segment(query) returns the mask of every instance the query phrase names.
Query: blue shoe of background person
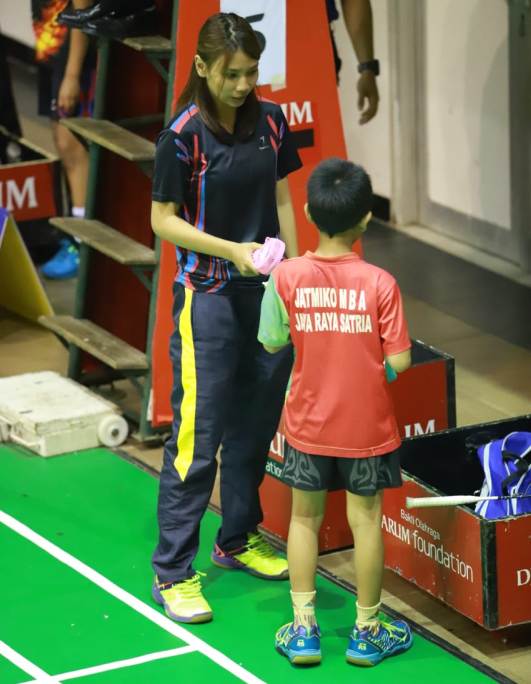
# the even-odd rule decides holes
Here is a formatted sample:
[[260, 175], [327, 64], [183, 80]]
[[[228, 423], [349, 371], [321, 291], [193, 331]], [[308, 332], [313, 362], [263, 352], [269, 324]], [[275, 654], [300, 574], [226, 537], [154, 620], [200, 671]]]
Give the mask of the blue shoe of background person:
[[79, 268], [79, 251], [76, 245], [71, 241], [67, 239], [62, 239], [60, 243], [59, 251], [47, 262], [41, 268], [42, 275], [49, 279], [68, 279], [76, 276]]
[[309, 628], [299, 625], [295, 630], [293, 622], [283, 625], [277, 632], [275, 638], [275, 647], [277, 651], [288, 658], [291, 664], [298, 665], [312, 665], [321, 663], [320, 632], [319, 628], [316, 624]]
[[361, 630], [356, 627], [352, 631], [346, 653], [346, 658], [349, 663], [361, 666], [372, 666], [376, 665], [388, 656], [396, 655], [410, 648], [413, 640], [410, 628], [406, 622], [400, 620], [396, 620], [389, 623], [381, 622], [375, 632], [370, 629]]

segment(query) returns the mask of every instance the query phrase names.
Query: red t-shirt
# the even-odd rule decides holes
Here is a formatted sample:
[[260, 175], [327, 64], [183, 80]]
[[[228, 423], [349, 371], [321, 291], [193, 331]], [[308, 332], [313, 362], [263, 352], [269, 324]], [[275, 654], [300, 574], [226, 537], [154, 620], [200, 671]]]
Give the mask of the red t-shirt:
[[401, 441], [383, 363], [384, 357], [408, 350], [411, 345], [403, 310], [401, 295], [395, 280], [389, 273], [365, 261], [353, 253], [331, 258], [320, 257], [308, 251], [304, 256], [282, 262], [273, 273], [264, 296], [259, 336], [261, 342], [271, 346], [279, 346], [291, 340], [295, 349], [295, 363], [284, 415], [285, 436], [290, 445], [301, 451], [312, 454], [343, 457], [363, 457], [380, 455], [397, 449]]

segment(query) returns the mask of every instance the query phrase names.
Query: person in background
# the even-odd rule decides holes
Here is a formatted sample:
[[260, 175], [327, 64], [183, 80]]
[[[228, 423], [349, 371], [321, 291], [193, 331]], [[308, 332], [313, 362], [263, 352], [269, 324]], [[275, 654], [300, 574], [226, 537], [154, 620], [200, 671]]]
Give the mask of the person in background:
[[172, 619], [182, 622], [205, 622], [212, 619], [212, 610], [202, 593], [200, 573], [194, 569], [199, 542], [200, 523], [209, 502], [217, 470], [216, 454], [221, 443], [220, 489], [222, 518], [211, 556], [212, 563], [230, 571], [243, 571], [263, 579], [287, 580], [287, 562], [274, 551], [257, 529], [263, 518], [258, 490], [263, 478], [270, 444], [278, 426], [292, 361], [290, 348], [272, 358], [256, 340], [264, 280], [254, 265], [252, 254], [269, 236], [283, 239], [288, 256], [297, 256], [298, 246], [287, 176], [302, 165], [280, 105], [258, 98], [256, 89], [261, 48], [255, 33], [246, 19], [230, 12], [212, 15], [201, 28], [189, 79], [178, 101], [177, 112], [158, 138], [153, 181], [151, 218], [154, 233], [176, 246], [177, 258], [173, 312], [175, 326], [170, 345], [174, 376], [172, 396], [173, 420], [172, 435], [165, 445], [158, 504], [159, 541], [152, 560], [155, 573], [152, 595]]
[[315, 614], [315, 578], [318, 554], [318, 538], [329, 489], [346, 489], [346, 515], [355, 541], [355, 565], [357, 590], [356, 619], [346, 649], [347, 662], [360, 665], [376, 665], [384, 658], [407, 650], [413, 642], [409, 626], [403, 621], [386, 622], [379, 615], [384, 559], [383, 535], [381, 530], [383, 489], [402, 486], [399, 452], [401, 441], [384, 365], [397, 374], [410, 367], [410, 343], [400, 292], [395, 279], [386, 271], [366, 262], [351, 248], [366, 229], [371, 216], [372, 194], [370, 178], [360, 166], [332, 157], [316, 166], [308, 181], [307, 217], [320, 231], [317, 250], [283, 262], [272, 272], [263, 298], [258, 338], [270, 354], [281, 353], [293, 344], [295, 362], [284, 414], [285, 451], [281, 479], [292, 488], [292, 506], [288, 540], [288, 559], [294, 620], [278, 629], [275, 642], [277, 650], [294, 664], [309, 664], [321, 661], [320, 634]]
[[[358, 68], [359, 76], [357, 85], [358, 97], [358, 108], [360, 112], [359, 123], [363, 125], [373, 119], [378, 110], [379, 96], [376, 78], [379, 74], [379, 61], [374, 58], [372, 10], [370, 0], [341, 0], [343, 19], [358, 61]], [[326, 0], [326, 7], [329, 24], [339, 19], [339, 14], [336, 4], [336, 0]], [[339, 75], [341, 64], [331, 25], [330, 30], [337, 78], [339, 83]]]
[[[69, 191], [72, 217], [84, 218], [89, 162], [88, 149], [67, 127], [58, 124], [61, 117], [92, 116], [95, 83], [96, 55], [88, 37], [79, 30], [70, 30], [57, 22], [57, 16], [68, 5], [68, 0], [32, 0], [33, 27], [36, 40], [36, 60], [39, 66], [38, 113], [50, 118], [55, 145], [63, 166]], [[78, 273], [79, 256], [76, 242], [66, 237], [61, 240], [57, 253], [40, 268], [45, 277], [55, 279], [71, 278]], [[74, 9], [82, 9], [91, 6], [93, 0], [73, 0]]]

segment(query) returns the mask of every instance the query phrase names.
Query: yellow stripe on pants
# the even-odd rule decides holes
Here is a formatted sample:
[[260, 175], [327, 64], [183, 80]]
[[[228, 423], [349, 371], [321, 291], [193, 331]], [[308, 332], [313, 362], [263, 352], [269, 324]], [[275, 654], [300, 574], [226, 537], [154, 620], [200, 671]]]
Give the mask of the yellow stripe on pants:
[[181, 406], [181, 422], [177, 439], [177, 453], [174, 465], [180, 477], [184, 481], [193, 461], [195, 441], [195, 423], [197, 386], [194, 343], [193, 338], [191, 309], [193, 293], [190, 289], [184, 287], [185, 297], [185, 302], [179, 318], [179, 331], [181, 339], [181, 379], [183, 390], [183, 396]]

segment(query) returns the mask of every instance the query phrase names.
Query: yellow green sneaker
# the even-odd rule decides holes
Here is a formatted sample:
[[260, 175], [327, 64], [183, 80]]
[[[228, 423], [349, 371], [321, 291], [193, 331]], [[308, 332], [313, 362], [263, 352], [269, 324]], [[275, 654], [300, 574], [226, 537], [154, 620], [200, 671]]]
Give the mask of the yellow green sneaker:
[[156, 576], [152, 589], [152, 597], [158, 604], [163, 606], [168, 617], [177, 622], [194, 623], [199, 623], [211, 621], [213, 616], [210, 606], [203, 596], [201, 590], [201, 581], [200, 574], [196, 573], [192, 578], [178, 582], [160, 583]]
[[253, 575], [264, 579], [283, 580], [288, 578], [288, 564], [286, 559], [279, 556], [272, 546], [258, 533], [248, 534], [248, 542], [243, 548], [232, 552], [224, 552], [216, 543], [210, 558], [214, 564], [222, 568], [243, 570]]

